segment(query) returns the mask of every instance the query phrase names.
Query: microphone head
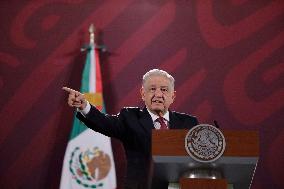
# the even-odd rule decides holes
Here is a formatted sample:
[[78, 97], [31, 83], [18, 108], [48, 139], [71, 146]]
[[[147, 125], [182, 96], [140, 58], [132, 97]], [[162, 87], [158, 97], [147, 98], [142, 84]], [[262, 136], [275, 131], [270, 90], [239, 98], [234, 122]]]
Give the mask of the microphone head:
[[217, 121], [215, 120], [213, 121], [216, 128], [220, 128]]

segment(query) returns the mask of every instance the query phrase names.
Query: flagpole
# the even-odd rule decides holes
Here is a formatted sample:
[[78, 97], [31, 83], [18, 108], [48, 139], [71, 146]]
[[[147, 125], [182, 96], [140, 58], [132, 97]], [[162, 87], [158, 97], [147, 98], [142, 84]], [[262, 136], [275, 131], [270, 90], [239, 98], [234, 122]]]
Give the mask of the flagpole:
[[[104, 45], [97, 45], [95, 42], [95, 35], [96, 29], [94, 25], [95, 24], [91, 24], [89, 27], [90, 42], [88, 46], [87, 44], [87, 48], [89, 48], [89, 46], [91, 46], [95, 48], [93, 49], [97, 49], [102, 52], [106, 52], [107, 50], [106, 46]], [[81, 52], [82, 51], [86, 50], [86, 47], [82, 47], [84, 48], [81, 48]]]
[[95, 45], [95, 28], [93, 24], [92, 23], [89, 27], [90, 39], [90, 45]]

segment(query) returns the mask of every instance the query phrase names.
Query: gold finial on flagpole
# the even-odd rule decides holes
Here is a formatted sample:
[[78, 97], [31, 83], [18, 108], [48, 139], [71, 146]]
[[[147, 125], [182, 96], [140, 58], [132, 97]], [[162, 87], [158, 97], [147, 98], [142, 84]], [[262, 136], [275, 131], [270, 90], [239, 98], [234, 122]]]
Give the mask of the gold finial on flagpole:
[[90, 38], [90, 44], [94, 44], [95, 42], [95, 28], [93, 24], [91, 24], [89, 28]]

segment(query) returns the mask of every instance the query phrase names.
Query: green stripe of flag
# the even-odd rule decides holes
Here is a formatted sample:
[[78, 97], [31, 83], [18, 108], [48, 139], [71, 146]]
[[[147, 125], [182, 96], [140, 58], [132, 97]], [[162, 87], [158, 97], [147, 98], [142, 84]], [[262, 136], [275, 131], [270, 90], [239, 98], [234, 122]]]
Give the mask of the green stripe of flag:
[[[89, 81], [91, 62], [91, 55], [92, 55], [91, 51], [94, 51], [93, 46], [89, 46], [89, 48], [87, 48], [87, 55], [83, 71], [81, 83], [81, 87], [80, 91], [83, 93], [89, 92], [89, 85], [90, 85]], [[87, 129], [87, 128], [80, 120], [76, 118], [76, 111], [74, 117], [73, 125], [70, 137], [70, 141], [71, 140]]]

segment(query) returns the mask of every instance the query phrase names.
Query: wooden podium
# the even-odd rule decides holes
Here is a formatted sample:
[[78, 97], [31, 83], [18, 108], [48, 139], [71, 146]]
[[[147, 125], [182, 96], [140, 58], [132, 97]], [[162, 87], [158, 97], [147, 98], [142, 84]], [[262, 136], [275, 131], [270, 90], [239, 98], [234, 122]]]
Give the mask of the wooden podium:
[[[223, 135], [225, 136], [226, 144], [226, 148], [223, 155], [219, 159], [214, 162], [208, 163], [204, 163], [198, 162], [190, 157], [186, 151], [185, 146], [185, 137], [188, 131], [189, 130], [152, 130], [152, 155], [154, 163], [154, 176], [170, 182], [180, 183], [181, 189], [193, 188], [196, 189], [227, 189], [227, 183], [233, 184], [234, 189], [249, 189], [257, 163], [259, 155], [259, 143], [258, 132], [254, 131], [240, 131], [222, 130]], [[193, 172], [196, 170], [208, 170], [217, 171], [222, 174], [222, 177], [202, 178], [184, 177], [184, 173], [192, 171]]]

